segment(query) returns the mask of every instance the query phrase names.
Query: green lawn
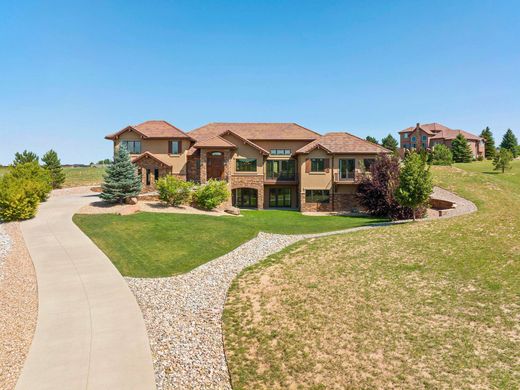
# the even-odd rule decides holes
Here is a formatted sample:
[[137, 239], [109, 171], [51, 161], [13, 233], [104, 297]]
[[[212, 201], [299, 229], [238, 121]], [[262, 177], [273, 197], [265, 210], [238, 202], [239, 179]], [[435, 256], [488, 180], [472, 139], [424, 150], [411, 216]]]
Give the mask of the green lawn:
[[[63, 169], [66, 176], [65, 182], [63, 187], [70, 187], [92, 185], [97, 185], [101, 183], [103, 179], [103, 175], [105, 171], [105, 167], [65, 167]], [[8, 167], [0, 167], [0, 177], [8, 172]]]
[[74, 221], [107, 255], [123, 275], [137, 277], [158, 277], [187, 272], [204, 263], [225, 254], [256, 235], [259, 231], [286, 234], [311, 233], [338, 230], [370, 224], [382, 220], [370, 218], [335, 216], [305, 216], [298, 212], [274, 210], [270, 211], [259, 211], [247, 210], [242, 212], [243, 217], [194, 215], [158, 213], [139, 213], [127, 216], [120, 216], [112, 214], [96, 215], [74, 215]]
[[387, 227], [345, 235], [321, 238], [299, 243], [244, 271], [234, 282], [229, 292], [224, 313], [225, 349], [234, 389], [265, 389], [388, 388], [411, 389], [427, 388], [520, 389], [519, 353], [520, 340], [520, 161], [515, 161], [513, 170], [503, 175], [493, 173], [490, 162], [458, 164], [456, 168], [433, 167], [435, 183], [474, 201], [480, 209], [477, 213], [455, 218]]

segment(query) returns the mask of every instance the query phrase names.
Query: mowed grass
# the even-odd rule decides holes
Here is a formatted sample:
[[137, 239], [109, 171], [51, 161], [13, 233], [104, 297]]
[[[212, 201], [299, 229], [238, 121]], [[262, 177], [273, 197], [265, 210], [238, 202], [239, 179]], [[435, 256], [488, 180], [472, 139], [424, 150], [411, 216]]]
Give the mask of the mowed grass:
[[[70, 187], [92, 185], [96, 185], [100, 184], [103, 180], [103, 176], [105, 172], [105, 167], [64, 167], [63, 170], [66, 176], [65, 181], [62, 187]], [[0, 167], [0, 177], [8, 172], [8, 167]]]
[[123, 276], [142, 277], [162, 277], [187, 272], [204, 263], [225, 254], [257, 235], [259, 231], [286, 234], [311, 233], [344, 229], [361, 226], [382, 221], [374, 218], [334, 216], [305, 216], [298, 212], [277, 210], [267, 211], [251, 211], [242, 211], [243, 217], [175, 214], [159, 213], [139, 213], [127, 216], [120, 216], [112, 214], [96, 215], [75, 215], [73, 221], [107, 254]]
[[311, 240], [297, 244], [246, 270], [233, 282], [224, 311], [225, 349], [234, 389], [276, 389], [377, 388], [422, 389], [426, 388], [481, 389], [519, 389], [520, 383], [520, 161], [515, 161], [513, 170], [504, 175], [490, 174], [489, 162], [460, 165], [464, 169], [444, 167], [434, 168], [435, 183], [475, 201], [480, 210], [476, 213], [456, 218], [395, 226]]

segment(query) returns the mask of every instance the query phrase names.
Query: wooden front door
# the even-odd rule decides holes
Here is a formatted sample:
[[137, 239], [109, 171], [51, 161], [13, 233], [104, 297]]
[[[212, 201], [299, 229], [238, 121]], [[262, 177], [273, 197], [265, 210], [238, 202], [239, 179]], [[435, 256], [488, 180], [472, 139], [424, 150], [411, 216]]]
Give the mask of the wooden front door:
[[207, 179], [223, 179], [224, 169], [224, 157], [222, 152], [209, 152], [207, 158]]

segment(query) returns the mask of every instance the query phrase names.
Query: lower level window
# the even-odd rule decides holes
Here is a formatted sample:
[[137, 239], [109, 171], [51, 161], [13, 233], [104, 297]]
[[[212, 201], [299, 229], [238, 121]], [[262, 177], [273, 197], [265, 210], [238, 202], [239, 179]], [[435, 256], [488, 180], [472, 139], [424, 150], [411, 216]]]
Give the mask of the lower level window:
[[330, 191], [328, 190], [306, 190], [305, 199], [306, 203], [329, 203], [330, 201]]
[[239, 172], [256, 172], [257, 170], [257, 160], [255, 159], [237, 159], [236, 162], [236, 171]]

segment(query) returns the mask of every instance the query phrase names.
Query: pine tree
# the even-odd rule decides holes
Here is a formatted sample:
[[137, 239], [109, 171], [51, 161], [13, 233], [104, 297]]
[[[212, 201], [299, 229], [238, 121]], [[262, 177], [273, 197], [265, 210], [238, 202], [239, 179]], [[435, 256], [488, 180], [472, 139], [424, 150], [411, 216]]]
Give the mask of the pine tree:
[[452, 142], [451, 149], [452, 149], [453, 159], [455, 162], [462, 162], [464, 163], [471, 162], [473, 156], [469, 145], [466, 138], [460, 133], [456, 137]]
[[517, 145], [518, 147], [518, 142], [516, 137], [511, 129], [508, 129], [506, 133], [504, 134], [502, 142], [500, 146], [502, 148], [510, 150], [514, 158], [515, 157], [516, 158], [518, 154]]
[[39, 163], [39, 157], [34, 153], [30, 151], [25, 150], [21, 153], [17, 152], [15, 154], [15, 158], [12, 164], [14, 166], [27, 163], [35, 162]]
[[491, 159], [495, 156], [496, 152], [496, 150], [495, 141], [492, 133], [489, 127], [487, 127], [481, 132], [480, 137], [481, 137], [485, 139], [485, 156], [487, 159]]
[[512, 169], [511, 162], [513, 159], [513, 155], [511, 151], [509, 149], [501, 148], [498, 153], [497, 152], [493, 160], [494, 170], [501, 170], [503, 174], [504, 173], [506, 169]]
[[368, 136], [367, 135], [366, 140], [375, 144], [379, 144], [378, 140], [374, 137], [370, 136]]
[[114, 158], [114, 162], [107, 167], [104, 182], [101, 186], [102, 192], [99, 197], [107, 201], [123, 203], [126, 198], [137, 196], [141, 190], [141, 183], [140, 179], [136, 174], [135, 168], [130, 159], [129, 154], [125, 147], [120, 147]]
[[395, 195], [396, 199], [400, 205], [413, 209], [413, 220], [416, 221], [416, 214], [418, 209], [426, 205], [433, 190], [433, 185], [432, 176], [425, 158], [421, 157], [421, 155], [412, 151], [404, 161], [400, 174], [399, 181], [399, 185], [396, 190]]
[[398, 148], [398, 142], [390, 133], [388, 136], [383, 138], [382, 141], [382, 146], [394, 152], [396, 152]]
[[61, 166], [61, 162], [56, 152], [52, 149], [45, 153], [42, 159], [43, 163], [44, 163], [43, 167], [49, 171], [51, 178], [51, 182], [52, 188], [56, 189], [61, 187], [65, 180], [65, 175]]

